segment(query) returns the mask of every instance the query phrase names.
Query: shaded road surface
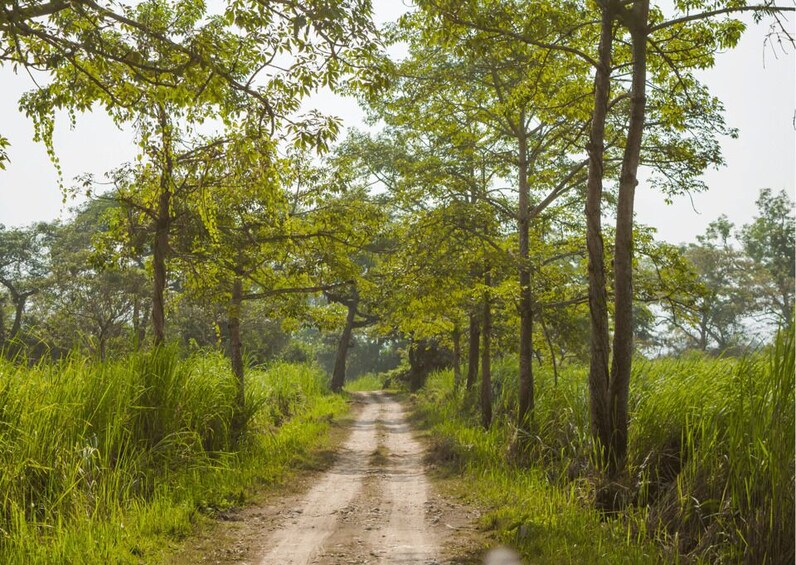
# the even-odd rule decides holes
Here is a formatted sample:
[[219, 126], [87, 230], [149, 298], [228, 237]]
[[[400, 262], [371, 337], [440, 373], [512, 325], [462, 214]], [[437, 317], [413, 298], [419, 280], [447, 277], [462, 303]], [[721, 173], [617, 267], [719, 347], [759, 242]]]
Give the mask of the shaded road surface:
[[429, 489], [422, 462], [423, 446], [412, 437], [402, 406], [389, 396], [381, 393], [364, 393], [361, 398], [364, 405], [352, 427], [352, 432], [341, 448], [335, 465], [320, 477], [305, 495], [297, 500], [291, 512], [283, 513], [284, 521], [265, 537], [261, 556], [252, 561], [261, 565], [387, 563], [435, 564], [441, 562], [436, 527], [439, 522], [428, 502]]

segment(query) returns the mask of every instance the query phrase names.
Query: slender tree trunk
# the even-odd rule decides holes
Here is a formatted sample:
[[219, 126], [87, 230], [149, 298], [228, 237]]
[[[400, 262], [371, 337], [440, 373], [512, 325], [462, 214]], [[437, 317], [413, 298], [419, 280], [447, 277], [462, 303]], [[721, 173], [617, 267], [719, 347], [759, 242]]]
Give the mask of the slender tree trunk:
[[[481, 392], [480, 397], [482, 420], [482, 425], [486, 430], [490, 427], [492, 419], [492, 394], [491, 371], [491, 300], [488, 290], [484, 296], [482, 330], [482, 336], [481, 371]], [[484, 279], [487, 287], [491, 286], [491, 274], [487, 269]]]
[[461, 377], [462, 379], [461, 370], [461, 333], [458, 324], [454, 328], [452, 333], [453, 349], [453, 361], [454, 383], [454, 390], [458, 391], [461, 385]]
[[155, 236], [153, 250], [153, 293], [152, 320], [155, 346], [161, 345], [165, 340], [165, 295], [167, 276], [166, 262], [169, 246], [169, 235], [171, 224], [171, 184], [173, 168], [171, 141], [168, 120], [164, 110], [161, 106], [159, 113], [162, 141], [163, 160], [160, 178], [159, 195], [155, 225]]
[[782, 326], [784, 328], [788, 328], [793, 324], [794, 304], [792, 294], [792, 290], [787, 282], [784, 287], [780, 286], [780, 293], [782, 298], [781, 305], [781, 316], [783, 321]]
[[341, 391], [345, 383], [346, 365], [347, 353], [351, 344], [351, 340], [358, 303], [358, 298], [356, 295], [348, 304], [348, 312], [344, 329], [339, 342], [335, 362], [331, 383], [331, 387], [334, 392]]
[[527, 137], [524, 124], [525, 118], [523, 113], [520, 119], [518, 134], [519, 156], [519, 201], [518, 205], [519, 267], [520, 302], [519, 306], [520, 324], [519, 365], [519, 392], [518, 431], [529, 433], [532, 425], [534, 404], [534, 389], [532, 359], [533, 351], [533, 339], [532, 335], [533, 317], [530, 259], [529, 225], [530, 221], [530, 189], [528, 181], [528, 172]]
[[466, 383], [466, 390], [471, 390], [478, 378], [478, 371], [480, 347], [480, 339], [481, 333], [480, 322], [477, 315], [471, 315], [469, 323], [468, 369]]
[[26, 302], [29, 295], [28, 293], [22, 293], [15, 296], [14, 297], [15, 312], [12, 327], [10, 331], [9, 338], [10, 340], [14, 340], [18, 335], [20, 331]]
[[233, 419], [233, 427], [236, 432], [241, 430], [243, 422], [242, 416], [245, 409], [245, 391], [244, 368], [240, 327], [241, 320], [243, 293], [243, 286], [241, 276], [236, 276], [233, 283], [228, 315], [229, 347], [229, 352], [232, 370], [235, 377], [237, 386]]
[[158, 218], [156, 223], [155, 244], [153, 248], [153, 294], [152, 317], [154, 340], [156, 346], [161, 345], [165, 340], [165, 294], [167, 275], [166, 261], [168, 246], [168, 236], [170, 220], [170, 192], [166, 189], [160, 196]]
[[790, 319], [792, 315], [788, 308], [787, 301], [787, 296], [783, 294], [782, 297], [783, 300], [781, 305], [778, 306], [780, 310], [778, 314], [779, 321], [778, 322], [779, 326], [786, 328], [790, 326]]
[[137, 297], [133, 302], [132, 325], [133, 323], [133, 335], [132, 335], [134, 346], [135, 351], [139, 351], [141, 347], [141, 343], [139, 339], [139, 335], [141, 324], [141, 320], [140, 305]]
[[134, 302], [133, 319], [133, 336], [135, 344], [135, 350], [140, 351], [143, 347], [146, 336], [146, 328], [148, 321], [148, 317], [147, 308], [143, 308], [138, 298], [136, 298]]
[[[479, 313], [470, 313], [469, 319], [468, 352], [468, 368], [466, 380], [466, 391], [471, 391], [475, 385], [478, 379], [480, 351], [481, 325]], [[470, 177], [471, 181], [470, 188], [469, 202], [472, 208], [476, 205], [480, 198], [479, 186], [483, 186], [483, 182], [479, 185], [474, 164], [470, 158]], [[480, 265], [472, 265], [470, 271], [470, 277], [474, 282], [480, 279]]]
[[138, 332], [138, 349], [143, 348], [146, 338], [147, 327], [148, 323], [149, 311], [146, 309], [144, 309], [141, 315], [141, 320]]
[[593, 437], [600, 447], [603, 463], [611, 440], [608, 391], [609, 385], [609, 335], [606, 279], [604, 261], [604, 247], [601, 223], [604, 164], [604, 150], [605, 124], [609, 103], [614, 14], [610, 4], [602, 8], [600, 41], [598, 51], [598, 65], [596, 69], [594, 86], [595, 96], [588, 148], [589, 158], [586, 205], [587, 241], [589, 281], [589, 302], [591, 322], [589, 384], [590, 397], [590, 418]]
[[617, 207], [614, 265], [615, 281], [614, 335], [610, 387], [611, 438], [609, 464], [609, 475], [613, 476], [623, 467], [627, 449], [628, 433], [628, 397], [633, 351], [633, 220], [634, 200], [645, 118], [646, 96], [647, 21], [649, 0], [636, 1], [627, 14], [630, 20], [627, 24], [631, 31], [633, 57], [630, 118], [621, 171]]
[[107, 346], [106, 344], [107, 340], [106, 333], [106, 329], [102, 328], [99, 333], [98, 338], [99, 357], [101, 362], [104, 362], [106, 358], [106, 352]]

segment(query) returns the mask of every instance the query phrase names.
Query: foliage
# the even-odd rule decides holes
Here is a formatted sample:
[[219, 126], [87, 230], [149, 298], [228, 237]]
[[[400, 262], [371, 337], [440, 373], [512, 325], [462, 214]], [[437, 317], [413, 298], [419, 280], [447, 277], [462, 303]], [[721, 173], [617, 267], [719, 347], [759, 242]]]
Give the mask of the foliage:
[[[234, 0], [221, 4], [192, 0], [19, 0], [0, 7], [0, 63], [47, 76], [19, 101], [61, 176], [52, 136], [61, 110], [75, 123], [83, 113], [102, 108], [118, 126], [135, 129], [136, 159], [106, 174], [112, 190], [98, 197], [99, 181], [85, 174], [71, 190], [88, 193], [89, 201], [68, 221], [0, 230], [0, 392], [0, 560], [133, 561], [152, 554], [159, 527], [182, 533], [197, 510], [228, 502], [238, 485], [283, 469], [293, 448], [302, 449], [323, 426], [300, 415], [341, 406], [326, 397], [321, 374], [283, 362], [316, 360], [330, 369], [334, 391], [351, 375], [394, 369], [350, 383], [351, 389], [377, 387], [408, 376], [413, 389], [422, 383], [417, 367], [455, 365], [455, 386], [447, 373], [437, 376], [419, 401], [443, 456], [478, 483], [484, 502], [506, 504], [488, 518], [535, 560], [774, 560], [777, 546], [792, 558], [793, 496], [793, 440], [793, 332], [783, 331], [770, 351], [712, 360], [687, 351], [737, 354], [748, 348], [750, 320], [792, 329], [794, 306], [794, 215], [787, 193], [760, 192], [757, 218], [738, 231], [722, 216], [694, 243], [679, 247], [655, 241], [653, 230], [634, 224], [633, 205], [640, 166], [663, 197], [706, 189], [701, 173], [723, 162], [718, 138], [737, 134], [724, 121], [722, 105], [697, 78], [719, 51], [736, 46], [744, 29], [737, 13], [772, 16], [782, 28], [781, 9], [768, 2], [685, 0], [666, 7], [647, 0], [555, 3], [541, 0], [425, 0], [379, 33], [371, 19], [371, 0]], [[309, 95], [325, 89], [357, 95], [376, 131], [353, 134], [334, 148], [341, 121], [304, 106]], [[483, 423], [494, 430], [482, 433], [474, 417], [473, 386], [480, 352]], [[676, 361], [632, 359], [638, 351], [684, 354]], [[588, 504], [626, 512], [606, 525]], [[467, 387], [461, 387], [462, 344], [469, 345]], [[8, 166], [8, 140], [0, 134], [0, 171]], [[595, 468], [601, 460], [615, 482], [601, 483]], [[160, 511], [169, 517], [153, 528], [145, 524]], [[233, 376], [213, 349], [229, 353]], [[405, 49], [404, 57], [390, 57], [384, 47]], [[249, 436], [230, 432], [248, 422]], [[192, 353], [180, 358], [176, 341]], [[105, 362], [80, 357], [78, 348]], [[244, 367], [254, 368], [244, 387]]]
[[[0, 296], [0, 345], [5, 349], [7, 339], [12, 340], [17, 338], [21, 329], [26, 305], [30, 298], [42, 290], [49, 266], [48, 248], [52, 235], [52, 227], [44, 222], [25, 228], [6, 228], [0, 225], [0, 284], [3, 288], [3, 292]], [[5, 317], [6, 297], [11, 298], [10, 305], [14, 313], [11, 327], [7, 331]]]

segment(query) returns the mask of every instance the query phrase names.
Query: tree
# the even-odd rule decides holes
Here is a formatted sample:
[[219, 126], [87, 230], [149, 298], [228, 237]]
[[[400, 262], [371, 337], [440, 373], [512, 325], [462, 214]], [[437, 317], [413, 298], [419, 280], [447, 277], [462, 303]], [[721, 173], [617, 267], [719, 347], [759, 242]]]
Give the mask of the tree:
[[[10, 329], [6, 328], [2, 302], [0, 307], [0, 348], [5, 348], [7, 342], [16, 340], [20, 335], [23, 325], [23, 319], [28, 301], [31, 297], [42, 290], [50, 265], [49, 249], [54, 227], [45, 223], [39, 223], [26, 228], [6, 228], [0, 225], [0, 283], [10, 299], [13, 315]], [[5, 301], [4, 295], [1, 301]]]
[[146, 275], [141, 263], [122, 256], [111, 258], [103, 256], [102, 238], [110, 235], [110, 221], [115, 217], [117, 202], [106, 200], [91, 200], [80, 209], [72, 220], [56, 227], [51, 248], [51, 265], [44, 294], [45, 300], [38, 312], [46, 311], [45, 323], [52, 344], [68, 350], [86, 340], [91, 350], [102, 360], [106, 358], [109, 344], [114, 339], [124, 337], [137, 348], [140, 340], [143, 323], [141, 315], [148, 300]]
[[762, 189], [757, 201], [758, 215], [751, 223], [743, 226], [740, 235], [744, 250], [754, 263], [761, 276], [759, 281], [755, 286], [755, 293], [764, 316], [787, 328], [793, 323], [794, 305], [794, 266], [796, 259], [794, 255], [796, 223], [794, 220], [793, 203], [785, 191], [775, 194], [769, 189]]
[[[291, 114], [290, 126], [307, 140], [332, 123], [315, 112], [297, 116], [301, 98], [318, 85], [336, 87], [352, 69], [363, 70], [377, 47], [369, 0], [348, 0], [266, 3], [244, 0], [216, 7], [192, 0], [149, 0], [145, 2], [110, 2], [97, 0], [31, 2], [26, 0], [4, 4], [0, 9], [0, 64], [52, 73], [56, 80], [23, 99], [23, 106], [35, 119], [38, 137], [46, 143], [53, 159], [57, 162], [51, 143], [55, 109], [88, 110], [96, 100], [112, 112], [140, 104], [132, 85], [144, 83], [159, 89], [163, 98], [188, 104], [225, 98], [239, 105], [251, 100], [264, 128], [272, 134], [282, 126], [283, 119]], [[384, 79], [373, 70], [354, 74], [352, 79], [358, 86], [377, 87]], [[0, 136], [0, 166], [4, 159], [8, 140]]]
[[[531, 257], [530, 226], [547, 207], [585, 180], [585, 160], [570, 157], [583, 134], [584, 124], [576, 118], [583, 99], [576, 84], [584, 82], [586, 68], [564, 53], [547, 53], [520, 42], [495, 40], [486, 33], [473, 33], [471, 28], [449, 24], [437, 18], [433, 7], [403, 18], [396, 37], [410, 44], [410, 57], [400, 63], [397, 74], [401, 77], [386, 108], [387, 119], [406, 130], [417, 129], [416, 137], [433, 141], [438, 150], [457, 141], [463, 158], [476, 147], [487, 155], [492, 169], [499, 168], [503, 179], [490, 178], [483, 190], [472, 193], [475, 198], [495, 208], [495, 212], [514, 225], [517, 236], [507, 251], [518, 273], [518, 291], [520, 378], [518, 425], [520, 430], [529, 432], [534, 402], [532, 364], [534, 312], [539, 308], [533, 293], [532, 277], [536, 269], [536, 258]], [[452, 179], [444, 185], [453, 193], [463, 184]], [[457, 173], [460, 179], [466, 179], [467, 167]], [[471, 324], [471, 336], [477, 334], [475, 324]], [[566, 67], [569, 73], [563, 77], [559, 70]], [[444, 172], [434, 180], [444, 182]], [[509, 187], [498, 186], [505, 179]]]
[[[135, 121], [139, 131], [139, 144], [146, 161], [140, 170], [138, 188], [152, 190], [158, 195], [147, 207], [153, 228], [153, 326], [156, 345], [165, 339], [165, 293], [173, 201], [187, 176], [178, 167], [207, 163], [207, 156], [214, 154], [215, 141], [205, 145], [189, 140], [185, 129], [212, 117], [230, 124], [245, 114], [256, 135], [269, 139], [284, 136], [300, 144], [325, 148], [339, 127], [337, 121], [314, 112], [297, 116], [302, 97], [322, 85], [334, 87], [374, 48], [369, 3], [342, 1], [319, 5], [288, 2], [282, 7], [245, 2], [235, 3], [220, 14], [209, 14], [204, 4], [158, 2], [154, 1], [123, 8], [124, 16], [91, 3], [84, 13], [81, 5], [51, 3], [46, 9], [19, 9], [9, 14], [9, 36], [23, 28], [35, 45], [9, 48], [13, 60], [26, 65], [39, 64], [25, 59], [41, 43], [57, 52], [61, 59], [44, 63], [54, 78], [48, 85], [23, 97], [22, 105], [34, 119], [37, 137], [45, 141], [55, 161], [51, 140], [56, 108], [84, 111], [97, 102], [105, 106], [118, 124]], [[74, 43], [70, 26], [49, 28], [44, 35], [33, 33], [24, 20], [46, 17], [60, 23], [60, 18], [86, 18], [91, 42]], [[352, 77], [360, 85], [372, 85], [377, 73], [369, 73], [372, 78]], [[274, 63], [276, 58], [293, 60], [286, 68]], [[189, 142], [188, 151], [179, 151], [179, 143]], [[91, 19], [94, 14], [100, 22], [109, 22], [106, 28]], [[71, 48], [63, 56], [63, 40]]]
[[[777, 13], [768, 2], [758, 6], [747, 6], [743, 3], [686, 3], [676, 5], [686, 13], [667, 20], [660, 9], [650, 6], [649, 0], [636, 0], [630, 3], [609, 0], [600, 4], [602, 23], [593, 120], [601, 120], [607, 109], [612, 43], [610, 38], [616, 21], [630, 34], [631, 85], [628, 122], [618, 186], [614, 265], [614, 331], [610, 374], [607, 369], [609, 349], [606, 316], [602, 248], [601, 241], [590, 247], [590, 261], [595, 272], [589, 292], [599, 296], [592, 311], [593, 333], [600, 332], [594, 343], [590, 381], [593, 426], [601, 445], [609, 476], [615, 476], [624, 466], [628, 436], [628, 399], [633, 351], [633, 208], [639, 168], [643, 161], [645, 130], [651, 125], [680, 132], [686, 122], [695, 121], [709, 137], [725, 131], [718, 107], [692, 75], [692, 69], [712, 65], [716, 51], [737, 45], [744, 24], [724, 15], [747, 10], [763, 13]], [[668, 153], [678, 154], [674, 175], [682, 174], [685, 162], [692, 164], [684, 179], [700, 184], [694, 173], [713, 163], [722, 163], [715, 142], [702, 146], [686, 137], [683, 143], [668, 143]], [[590, 171], [592, 211], [592, 239], [597, 240], [599, 228], [593, 215], [599, 212], [597, 175], [602, 177], [602, 155], [597, 148], [603, 141], [594, 130], [590, 145], [594, 166]], [[650, 104], [648, 98], [649, 80], [669, 88], [658, 92], [671, 93]], [[672, 177], [671, 169], [665, 159], [662, 168], [667, 179]], [[647, 139], [660, 139], [660, 135], [647, 135]]]

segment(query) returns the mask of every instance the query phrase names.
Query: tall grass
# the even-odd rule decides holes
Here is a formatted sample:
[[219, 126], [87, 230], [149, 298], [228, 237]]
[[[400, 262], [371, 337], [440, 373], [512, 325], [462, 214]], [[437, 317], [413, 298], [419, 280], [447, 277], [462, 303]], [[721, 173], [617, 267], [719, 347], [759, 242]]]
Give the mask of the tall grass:
[[[535, 477], [545, 477], [537, 489], [546, 502], [522, 502], [542, 513], [526, 519], [531, 524], [576, 511], [581, 513], [577, 528], [595, 533], [594, 544], [612, 548], [604, 533], [624, 527], [632, 546], [647, 554], [652, 546], [660, 561], [793, 563], [794, 551], [794, 332], [783, 331], [770, 348], [739, 360], [691, 356], [680, 359], [636, 361], [632, 379], [628, 470], [620, 486], [627, 509], [608, 529], [594, 528], [591, 507], [600, 479], [591, 462], [592, 444], [589, 430], [586, 367], [569, 366], [561, 372], [557, 387], [546, 369], [536, 370], [537, 402], [532, 454], [517, 468], [504, 457], [512, 436], [517, 393], [517, 362], [499, 361], [494, 369], [496, 425], [488, 433], [478, 430], [475, 401], [466, 394], [452, 396], [452, 374], [434, 375], [419, 402], [446, 454], [463, 469], [496, 477], [509, 490]], [[534, 562], [556, 561], [555, 547], [525, 549]], [[633, 555], [629, 546], [619, 554]], [[559, 508], [551, 500], [564, 500]]]
[[[692, 384], [693, 403], [687, 404], [687, 392], [669, 390], [668, 406], [658, 406], [659, 412], [683, 412], [682, 406], [690, 407], [682, 421], [665, 435], [671, 441], [676, 430], [680, 430], [679, 457], [675, 461], [680, 470], [658, 498], [650, 498], [652, 529], [674, 543], [676, 551], [713, 561], [719, 560], [755, 564], [794, 563], [794, 387], [794, 334], [792, 330], [780, 334], [768, 353], [744, 358], [726, 375], [705, 372], [701, 381]], [[637, 446], [637, 456], [653, 446], [655, 439], [649, 439]], [[655, 419], [655, 414], [649, 413], [648, 420]], [[713, 383], [703, 377], [712, 377]]]
[[[28, 367], [0, 360], [0, 563], [53, 563], [136, 562], [163, 549], [163, 539], [175, 539], [189, 531], [199, 512], [237, 502], [245, 485], [259, 477], [269, 481], [284, 470], [278, 465], [308, 441], [289, 437], [296, 432], [284, 423], [297, 414], [340, 410], [339, 402], [326, 400], [322, 375], [306, 367], [277, 366], [248, 375], [247, 415], [252, 433], [242, 439], [231, 436], [230, 427], [235, 396], [235, 382], [225, 360], [217, 354], [204, 354], [183, 358], [173, 349], [138, 355], [100, 364], [75, 356], [58, 363]], [[277, 465], [258, 465], [270, 457]]]
[[476, 415], [472, 414], [472, 399], [465, 394], [452, 395], [453, 377], [450, 371], [431, 375], [425, 388], [417, 398], [417, 415], [432, 434], [431, 461], [443, 469], [454, 473], [453, 488], [485, 509], [481, 519], [482, 527], [496, 532], [500, 542], [515, 546], [529, 563], [557, 565], [563, 563], [589, 564], [606, 563], [644, 564], [659, 562], [657, 549], [645, 541], [645, 536], [632, 524], [606, 520], [589, 504], [592, 488], [586, 480], [577, 480], [564, 485], [550, 480], [549, 470], [545, 465], [521, 466], [509, 462], [508, 449], [514, 433], [508, 413], [501, 409], [500, 418], [487, 432], [483, 430]]

